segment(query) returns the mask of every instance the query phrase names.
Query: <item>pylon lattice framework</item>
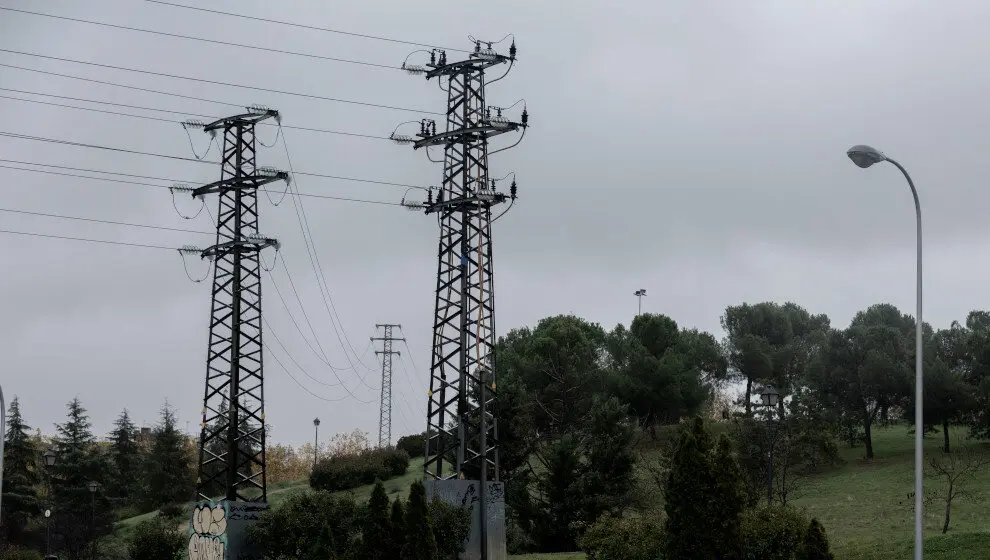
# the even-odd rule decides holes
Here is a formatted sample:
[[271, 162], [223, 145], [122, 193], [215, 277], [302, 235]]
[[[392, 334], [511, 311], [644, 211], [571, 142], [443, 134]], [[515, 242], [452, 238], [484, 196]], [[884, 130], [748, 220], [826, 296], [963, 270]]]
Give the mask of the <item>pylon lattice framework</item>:
[[257, 188], [278, 180], [289, 181], [288, 173], [256, 166], [255, 127], [258, 122], [279, 116], [277, 111], [253, 106], [245, 113], [218, 120], [203, 127], [211, 136], [222, 130], [223, 144], [220, 180], [192, 190], [193, 197], [219, 194], [215, 244], [199, 253], [201, 257], [214, 262], [214, 272], [204, 400], [200, 438], [196, 498], [205, 501], [221, 497], [229, 500], [267, 502], [265, 433], [260, 251], [268, 246], [279, 250], [279, 241], [261, 235], [258, 230]]
[[527, 128], [527, 114], [524, 109], [521, 123], [507, 121], [498, 107], [494, 116], [485, 101], [485, 70], [515, 60], [514, 42], [507, 57], [475, 43], [475, 50], [464, 60], [448, 63], [445, 51], [433, 51], [428, 67], [407, 70], [425, 72], [427, 79], [446, 80], [448, 87], [446, 130], [437, 134], [434, 122], [422, 120], [418, 140], [412, 140], [414, 149], [444, 146], [443, 183], [434, 202], [432, 192], [423, 206], [427, 214], [438, 213], [440, 226], [435, 314], [427, 420], [425, 475], [438, 479], [498, 480], [497, 423], [493, 414], [496, 391], [494, 360], [495, 326], [491, 234], [492, 206], [516, 199], [514, 182], [510, 197], [496, 191], [488, 169], [488, 144], [491, 137]]
[[401, 351], [394, 351], [391, 344], [395, 341], [405, 341], [405, 338], [393, 338], [393, 328], [401, 329], [401, 325], [395, 324], [377, 324], [376, 329], [384, 329], [384, 337], [371, 337], [371, 341], [381, 341], [383, 345], [381, 351], [375, 350], [376, 355], [382, 355], [382, 371], [379, 426], [378, 447], [386, 447], [391, 445], [392, 374], [393, 368], [393, 355], [401, 355]]

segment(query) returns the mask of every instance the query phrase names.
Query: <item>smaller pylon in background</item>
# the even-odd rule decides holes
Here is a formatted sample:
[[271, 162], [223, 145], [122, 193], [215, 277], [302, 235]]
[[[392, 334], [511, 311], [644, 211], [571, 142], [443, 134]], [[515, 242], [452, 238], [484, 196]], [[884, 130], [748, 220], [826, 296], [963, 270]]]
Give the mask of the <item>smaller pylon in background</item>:
[[392, 355], [401, 355], [401, 352], [392, 350], [392, 342], [397, 341], [405, 341], [405, 338], [393, 338], [393, 328], [402, 329], [400, 324], [376, 324], [376, 329], [384, 329], [384, 337], [371, 337], [371, 342], [382, 341], [382, 350], [375, 350], [376, 355], [382, 355], [382, 371], [379, 428], [378, 444], [380, 448], [391, 446], [391, 417], [392, 385]]

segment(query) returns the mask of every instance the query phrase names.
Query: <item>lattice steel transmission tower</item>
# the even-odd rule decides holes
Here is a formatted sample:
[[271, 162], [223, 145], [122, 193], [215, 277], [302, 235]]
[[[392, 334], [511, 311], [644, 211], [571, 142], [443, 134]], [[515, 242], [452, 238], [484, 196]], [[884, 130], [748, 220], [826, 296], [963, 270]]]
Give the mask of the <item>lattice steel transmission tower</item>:
[[381, 351], [375, 350], [376, 355], [382, 355], [382, 371], [379, 426], [378, 447], [386, 447], [391, 445], [392, 376], [393, 364], [392, 359], [393, 355], [401, 355], [401, 352], [392, 350], [392, 343], [396, 341], [405, 341], [405, 338], [397, 338], [392, 336], [393, 328], [402, 329], [400, 324], [376, 324], [376, 329], [384, 329], [384, 337], [371, 337], [372, 342], [379, 341], [383, 343]]
[[258, 188], [274, 181], [290, 181], [286, 172], [256, 166], [255, 124], [270, 118], [279, 119], [278, 111], [260, 107], [249, 107], [247, 112], [200, 126], [213, 137], [222, 132], [222, 155], [220, 180], [188, 191], [195, 197], [201, 198], [214, 193], [218, 195], [215, 244], [203, 250], [188, 245], [180, 250], [212, 261], [214, 268], [205, 390], [200, 439], [196, 498], [200, 500], [223, 499], [234, 501], [267, 502], [262, 321], [261, 250], [270, 247], [280, 249], [278, 240], [259, 234]]
[[[417, 136], [391, 135], [394, 141], [413, 144], [414, 149], [442, 146], [444, 151], [442, 184], [434, 200], [432, 189], [422, 204], [404, 204], [438, 216], [440, 227], [435, 313], [427, 420], [425, 476], [438, 480], [461, 479], [479, 481], [498, 480], [497, 423], [493, 414], [496, 391], [494, 359], [495, 329], [491, 229], [493, 207], [516, 199], [515, 179], [509, 194], [496, 191], [496, 182], [489, 177], [489, 139], [510, 132], [526, 132], [529, 115], [524, 107], [519, 123], [503, 117], [503, 108], [486, 105], [486, 70], [506, 63], [509, 67], [493, 83], [508, 74], [517, 57], [514, 39], [507, 56], [494, 51], [491, 43], [474, 42], [474, 50], [463, 60], [448, 63], [446, 51], [434, 49], [426, 66], [402, 65], [408, 72], [438, 79], [448, 94], [445, 130], [438, 133], [434, 121], [422, 119]], [[487, 557], [489, 549], [481, 544], [486, 541], [487, 483], [478, 484], [480, 497], [481, 559]], [[517, 142], [493, 152], [505, 150], [521, 142], [522, 133]]]

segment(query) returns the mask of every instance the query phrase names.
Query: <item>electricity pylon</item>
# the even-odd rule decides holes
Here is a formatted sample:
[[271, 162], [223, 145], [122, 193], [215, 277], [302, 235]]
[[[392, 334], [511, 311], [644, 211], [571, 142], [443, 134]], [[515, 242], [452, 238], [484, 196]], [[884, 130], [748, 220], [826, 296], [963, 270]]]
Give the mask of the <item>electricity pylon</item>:
[[265, 459], [265, 431], [260, 252], [267, 247], [280, 248], [278, 240], [259, 234], [257, 188], [272, 182], [290, 180], [286, 172], [256, 166], [255, 125], [269, 118], [280, 119], [277, 111], [260, 107], [249, 107], [247, 112], [200, 126], [212, 136], [222, 131], [221, 175], [219, 180], [194, 189], [185, 189], [198, 199], [214, 193], [218, 195], [215, 244], [203, 250], [188, 245], [179, 250], [183, 253], [196, 253], [213, 263], [214, 269], [205, 390], [200, 438], [196, 495], [198, 500], [209, 500], [222, 496], [225, 500], [267, 502]]
[[439, 214], [440, 232], [434, 327], [427, 418], [427, 439], [424, 475], [437, 480], [463, 479], [481, 481], [480, 487], [480, 558], [487, 558], [487, 480], [498, 480], [497, 422], [493, 414], [496, 392], [494, 355], [495, 333], [491, 230], [493, 206], [516, 200], [515, 180], [508, 195], [496, 190], [496, 182], [489, 177], [489, 139], [508, 132], [523, 131], [528, 127], [528, 112], [524, 109], [519, 123], [503, 117], [503, 109], [485, 104], [486, 69], [509, 63], [505, 76], [517, 59], [514, 40], [506, 56], [475, 40], [474, 50], [463, 60], [448, 63], [446, 51], [434, 49], [430, 53], [430, 62], [424, 66], [402, 65], [408, 72], [438, 79], [448, 92], [446, 128], [438, 134], [434, 120], [420, 120], [420, 130], [416, 137], [391, 135], [399, 143], [411, 143], [414, 149], [442, 146], [444, 151], [442, 184], [434, 201], [432, 189], [423, 204], [405, 206], [421, 207], [427, 214]]
[[397, 341], [405, 341], [405, 338], [396, 338], [392, 336], [393, 328], [402, 329], [400, 324], [376, 324], [376, 329], [384, 329], [384, 337], [371, 337], [371, 341], [382, 341], [382, 351], [375, 350], [376, 355], [382, 355], [382, 371], [379, 427], [378, 446], [382, 448], [391, 445], [391, 416], [393, 355], [401, 355], [401, 352], [392, 350], [392, 342]]

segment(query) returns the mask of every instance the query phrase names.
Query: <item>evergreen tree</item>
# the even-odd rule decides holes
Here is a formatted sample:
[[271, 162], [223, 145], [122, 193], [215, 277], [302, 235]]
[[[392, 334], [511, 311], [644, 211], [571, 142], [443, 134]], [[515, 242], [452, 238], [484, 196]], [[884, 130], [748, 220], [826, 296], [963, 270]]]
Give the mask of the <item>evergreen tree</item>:
[[25, 424], [21, 415], [19, 401], [16, 395], [10, 403], [10, 409], [8, 413], [4, 452], [4, 472], [2, 493], [3, 513], [3, 534], [9, 544], [24, 544], [25, 535], [30, 518], [40, 511], [39, 497], [35, 488], [40, 481], [37, 460], [38, 452], [28, 434], [29, 426]]
[[108, 437], [110, 444], [110, 453], [113, 469], [113, 477], [108, 482], [107, 492], [109, 496], [127, 502], [134, 498], [135, 491], [139, 488], [141, 462], [140, 449], [137, 442], [137, 429], [130, 419], [128, 411], [124, 409], [114, 424], [114, 428]]
[[405, 516], [405, 537], [401, 555], [401, 560], [440, 560], [436, 541], [432, 530], [429, 513], [429, 507], [426, 499], [425, 488], [422, 482], [416, 480], [410, 488], [407, 510]]
[[[58, 536], [70, 560], [77, 560], [84, 557], [92, 541], [99, 536], [109, 534], [112, 530], [113, 515], [111, 506], [104, 491], [100, 488], [105, 487], [105, 473], [108, 469], [106, 458], [102, 456], [91, 431], [91, 424], [84, 408], [77, 397], [68, 404], [67, 422], [56, 425], [57, 434], [54, 440], [54, 449], [57, 459], [52, 472], [52, 484], [54, 499], [52, 531]], [[91, 492], [89, 486], [92, 481], [100, 485], [96, 493]]]
[[834, 555], [830, 552], [828, 540], [823, 527], [816, 518], [812, 518], [797, 553], [796, 560], [834, 560]]
[[392, 505], [391, 510], [390, 523], [392, 531], [386, 552], [388, 558], [399, 558], [405, 542], [405, 510], [401, 498], [397, 496]]
[[367, 514], [362, 532], [362, 545], [363, 551], [362, 558], [370, 560], [393, 560], [394, 556], [388, 556], [388, 545], [392, 538], [392, 532], [389, 500], [382, 482], [377, 481], [367, 505]]
[[712, 439], [700, 418], [695, 420], [691, 428], [683, 432], [672, 463], [665, 492], [666, 530], [667, 557], [682, 560], [737, 560], [742, 557], [741, 515], [745, 502], [738, 465], [731, 451], [731, 445], [725, 437], [721, 438], [712, 450]]
[[176, 429], [175, 410], [166, 402], [161, 411], [161, 422], [154, 428], [152, 448], [145, 463], [142, 503], [149, 509], [158, 508], [173, 504], [187, 501], [194, 491], [193, 485], [194, 477], [191, 461], [184, 435]]

